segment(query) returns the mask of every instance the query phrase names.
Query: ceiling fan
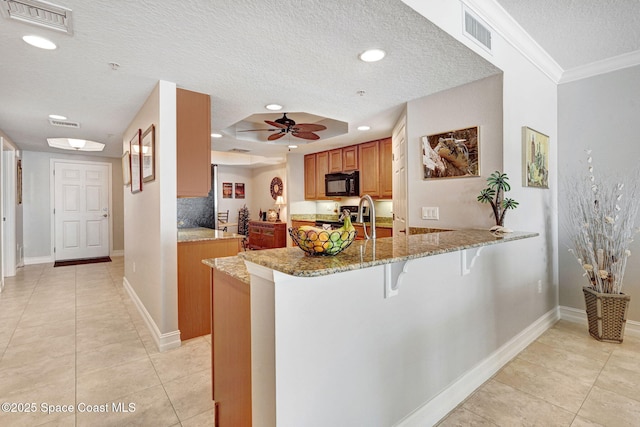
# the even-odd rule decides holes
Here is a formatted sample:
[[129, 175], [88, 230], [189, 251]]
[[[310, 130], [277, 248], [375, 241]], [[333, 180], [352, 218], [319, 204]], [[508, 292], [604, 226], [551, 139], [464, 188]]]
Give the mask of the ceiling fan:
[[320, 137], [315, 132], [321, 131], [327, 129], [324, 125], [306, 123], [296, 124], [296, 122], [285, 115], [288, 113], [284, 113], [282, 117], [274, 121], [264, 120], [264, 122], [275, 128], [246, 130], [240, 132], [261, 131], [278, 132], [271, 135], [267, 138], [270, 141], [274, 141], [281, 138], [289, 133], [295, 137], [308, 140], [318, 140]]

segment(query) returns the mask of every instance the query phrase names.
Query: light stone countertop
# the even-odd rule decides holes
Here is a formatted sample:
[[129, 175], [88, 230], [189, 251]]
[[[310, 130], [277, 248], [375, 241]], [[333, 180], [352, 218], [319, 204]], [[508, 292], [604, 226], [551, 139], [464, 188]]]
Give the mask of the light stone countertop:
[[244, 260], [238, 256], [232, 256], [230, 257], [214, 258], [202, 260], [203, 264], [216, 269], [226, 274], [247, 284], [250, 284], [250, 276], [247, 270]]
[[178, 243], [210, 240], [231, 239], [243, 239], [244, 236], [236, 233], [226, 232], [219, 230], [201, 227], [197, 228], [186, 228], [178, 229]]
[[373, 240], [356, 240], [350, 246], [340, 253], [334, 256], [314, 256], [308, 255], [298, 247], [283, 248], [266, 250], [241, 252], [237, 257], [262, 266], [291, 275], [301, 277], [310, 277], [327, 275], [345, 271], [355, 270], [369, 267], [463, 250], [503, 243], [511, 241], [536, 237], [539, 233], [527, 232], [515, 232], [497, 236], [486, 230], [466, 229], [396, 237], [380, 238]]

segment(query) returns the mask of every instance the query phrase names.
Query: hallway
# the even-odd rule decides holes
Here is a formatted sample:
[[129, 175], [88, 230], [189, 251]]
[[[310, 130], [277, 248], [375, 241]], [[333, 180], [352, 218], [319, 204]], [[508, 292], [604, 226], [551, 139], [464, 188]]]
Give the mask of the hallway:
[[[146, 326], [122, 285], [124, 258], [118, 257], [111, 262], [54, 268], [51, 264], [30, 265], [19, 269], [15, 277], [7, 278], [5, 290], [0, 294], [0, 401], [27, 405], [23, 410], [36, 409], [30, 413], [0, 412], [0, 425], [15, 426], [55, 425], [60, 426], [120, 426], [130, 424], [148, 426], [211, 426], [213, 422], [213, 405], [211, 394], [210, 336], [197, 338], [184, 343], [182, 347], [159, 354]], [[56, 405], [74, 405], [74, 413], [64, 412], [65, 406], [60, 406], [48, 414], [43, 409]]]

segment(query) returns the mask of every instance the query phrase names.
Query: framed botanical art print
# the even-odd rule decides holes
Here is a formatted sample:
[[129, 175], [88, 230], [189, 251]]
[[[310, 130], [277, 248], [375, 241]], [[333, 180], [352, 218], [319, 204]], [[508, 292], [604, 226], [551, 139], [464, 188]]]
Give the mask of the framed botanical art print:
[[479, 177], [479, 127], [476, 126], [422, 137], [422, 147], [423, 179], [451, 178], [456, 177]]
[[147, 182], [155, 180], [155, 128], [153, 124], [142, 134], [141, 149], [142, 147], [142, 176], [143, 182]]
[[129, 186], [131, 183], [131, 173], [130, 166], [131, 168], [130, 159], [130, 152], [126, 151], [122, 157], [123, 182], [124, 186]]
[[238, 199], [244, 199], [245, 197], [245, 184], [243, 183], [235, 183], [235, 198]]
[[524, 163], [523, 167], [524, 179], [524, 186], [542, 188], [548, 188], [549, 160], [549, 137], [526, 126], [522, 128], [523, 140]]
[[233, 198], [233, 184], [229, 182], [224, 182], [222, 185], [222, 190], [223, 198]]

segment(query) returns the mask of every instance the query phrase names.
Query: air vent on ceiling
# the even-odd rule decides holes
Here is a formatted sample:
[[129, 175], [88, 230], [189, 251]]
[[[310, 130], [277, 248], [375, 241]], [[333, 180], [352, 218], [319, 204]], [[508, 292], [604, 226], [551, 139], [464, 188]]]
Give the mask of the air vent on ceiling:
[[9, 18], [69, 34], [73, 34], [71, 15], [72, 10], [40, 0], [2, 0], [2, 12], [5, 17]]
[[463, 10], [463, 32], [469, 37], [485, 49], [490, 52], [492, 48], [492, 30], [489, 26], [470, 10], [466, 6]]
[[243, 153], [247, 153], [251, 151], [252, 150], [237, 148], [233, 148], [229, 150], [230, 152]]
[[69, 128], [80, 128], [80, 124], [77, 122], [65, 121], [53, 119], [49, 119], [50, 124], [54, 126], [64, 127]]

